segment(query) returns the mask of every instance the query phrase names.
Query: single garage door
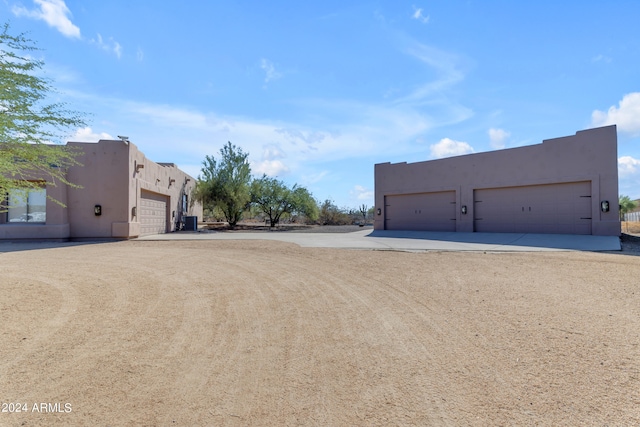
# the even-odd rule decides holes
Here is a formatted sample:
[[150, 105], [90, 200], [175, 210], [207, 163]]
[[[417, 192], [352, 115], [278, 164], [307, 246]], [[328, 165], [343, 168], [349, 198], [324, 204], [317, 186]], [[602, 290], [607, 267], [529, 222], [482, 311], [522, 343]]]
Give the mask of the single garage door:
[[591, 234], [591, 185], [590, 181], [568, 183], [474, 190], [474, 230], [478, 232], [515, 232], [561, 234]]
[[455, 191], [442, 192], [421, 193], [402, 195], [393, 195], [385, 196], [385, 230], [411, 230], [434, 231], [456, 231], [456, 212]]
[[141, 231], [141, 235], [158, 234], [165, 233], [167, 228], [167, 196], [143, 190], [141, 192], [140, 215]]

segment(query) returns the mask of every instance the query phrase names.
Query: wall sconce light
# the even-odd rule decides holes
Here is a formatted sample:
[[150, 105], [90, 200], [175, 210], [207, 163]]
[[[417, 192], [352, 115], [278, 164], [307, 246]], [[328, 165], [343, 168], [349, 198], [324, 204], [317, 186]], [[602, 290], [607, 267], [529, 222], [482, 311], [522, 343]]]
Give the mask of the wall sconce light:
[[102, 213], [102, 206], [97, 204], [97, 205], [94, 206], [94, 212], [95, 216], [100, 216]]
[[144, 168], [144, 164], [136, 164], [135, 169], [136, 167], [136, 173], [140, 172], [140, 170]]
[[381, 208], [377, 208], [376, 213], [378, 214], [376, 215], [381, 215]]
[[609, 212], [610, 208], [609, 203], [610, 202], [605, 200], [601, 202], [601, 211], [604, 212]]
[[466, 215], [467, 213], [467, 206], [465, 205], [464, 204], [461, 208], [461, 214]]
[[171, 178], [169, 180], [169, 186], [170, 186], [174, 183], [175, 183], [176, 180]]
[[156, 184], [160, 182], [161, 181], [158, 177], [156, 180]]
[[191, 181], [191, 179], [190, 178], [186, 178], [185, 183], [187, 183]]
[[133, 207], [132, 208], [132, 212], [131, 210], [132, 217], [136, 217], [137, 215], [137, 207], [135, 206]]

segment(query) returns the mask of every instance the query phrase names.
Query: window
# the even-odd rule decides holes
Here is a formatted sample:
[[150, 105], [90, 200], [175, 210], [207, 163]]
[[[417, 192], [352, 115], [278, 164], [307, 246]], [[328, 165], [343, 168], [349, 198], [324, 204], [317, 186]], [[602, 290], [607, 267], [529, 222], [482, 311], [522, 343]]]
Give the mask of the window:
[[8, 203], [7, 222], [12, 223], [46, 223], [46, 188], [39, 189], [17, 190], [11, 190], [8, 195]]

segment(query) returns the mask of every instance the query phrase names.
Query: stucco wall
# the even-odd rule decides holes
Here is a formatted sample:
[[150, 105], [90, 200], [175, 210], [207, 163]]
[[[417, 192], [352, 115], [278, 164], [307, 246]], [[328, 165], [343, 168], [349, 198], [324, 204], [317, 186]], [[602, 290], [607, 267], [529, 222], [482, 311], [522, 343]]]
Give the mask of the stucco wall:
[[[69, 207], [72, 238], [99, 237], [137, 237], [140, 233], [140, 216], [138, 212], [141, 190], [146, 190], [166, 196], [169, 201], [167, 231], [175, 231], [175, 223], [172, 213], [177, 212], [183, 190], [189, 194], [195, 186], [195, 180], [172, 164], [160, 164], [149, 160], [132, 142], [102, 140], [97, 143], [68, 143], [82, 148], [85, 154], [80, 160], [86, 167], [69, 170], [70, 181], [81, 183], [84, 188], [79, 190], [69, 190]], [[189, 210], [188, 214], [202, 217], [202, 208], [198, 204]], [[96, 204], [102, 206], [102, 215], [96, 216], [93, 209]]]
[[[592, 235], [619, 235], [620, 229], [618, 203], [617, 135], [615, 125], [576, 132], [577, 135], [545, 140], [541, 144], [415, 163], [384, 163], [375, 165], [375, 206], [381, 213], [375, 216], [374, 229], [384, 229], [385, 208], [383, 199], [388, 195], [443, 191], [456, 191], [456, 206], [467, 206], [467, 214], [463, 215], [458, 208], [456, 215], [456, 231], [471, 233], [474, 229], [474, 190], [478, 189], [587, 181], [591, 182], [592, 200]], [[600, 212], [600, 203], [603, 199], [610, 201], [610, 212]]]
[[[174, 164], [159, 164], [148, 159], [131, 142], [102, 140], [97, 143], [69, 142], [68, 145], [80, 148], [83, 154], [76, 159], [83, 165], [69, 168], [67, 175], [68, 180], [82, 188], [71, 188], [65, 185], [47, 186], [47, 194], [67, 206], [63, 207], [48, 199], [46, 224], [5, 224], [0, 222], [0, 239], [9, 239], [126, 238], [135, 237], [140, 234], [140, 224], [137, 209], [140, 203], [140, 190], [146, 190], [166, 196], [169, 204], [168, 209], [167, 231], [174, 231], [176, 218], [179, 214], [183, 191], [190, 195], [196, 184], [195, 179], [177, 168]], [[202, 217], [202, 208], [200, 204], [189, 206], [187, 215]], [[97, 205], [101, 205], [101, 215], [96, 215], [93, 208]]]
[[[189, 198], [196, 184], [196, 180], [179, 169], [174, 163], [156, 163], [148, 159], [137, 148], [134, 144], [130, 144], [129, 171], [130, 178], [129, 183], [129, 213], [133, 207], [137, 208], [140, 204], [141, 190], [151, 191], [168, 197], [168, 231], [176, 231], [176, 222], [179, 218], [180, 208], [183, 193], [187, 194]], [[202, 221], [202, 206], [198, 203], [193, 206], [189, 203], [187, 215], [197, 217]], [[136, 237], [140, 232], [139, 215], [130, 217], [132, 232]], [[139, 169], [139, 165], [144, 166]]]
[[[104, 237], [112, 237], [112, 222], [127, 222], [127, 203], [128, 161], [129, 149], [128, 145], [121, 141], [100, 141], [96, 143], [89, 143], [69, 142], [68, 145], [80, 148], [84, 154], [77, 159], [83, 166], [71, 167], [67, 174], [69, 181], [81, 185], [80, 189], [68, 188], [68, 205], [70, 228], [70, 234], [72, 238]], [[97, 217], [94, 212], [95, 205], [100, 205], [103, 213]]]

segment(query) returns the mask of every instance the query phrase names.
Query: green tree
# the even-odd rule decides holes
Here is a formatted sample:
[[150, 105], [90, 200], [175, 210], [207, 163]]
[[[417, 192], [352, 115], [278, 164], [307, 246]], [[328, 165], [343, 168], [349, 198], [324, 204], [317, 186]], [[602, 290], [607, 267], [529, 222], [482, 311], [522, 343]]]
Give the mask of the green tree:
[[294, 212], [296, 214], [305, 216], [308, 222], [314, 222], [318, 219], [319, 215], [319, 211], [318, 206], [315, 200], [312, 195], [305, 187], [299, 186], [294, 186], [293, 193], [296, 205]]
[[[6, 194], [10, 191], [36, 189], [45, 185], [54, 185], [61, 183], [74, 187], [78, 187], [66, 179], [67, 166], [78, 165], [77, 156], [82, 153], [76, 148], [60, 145], [62, 139], [69, 130], [87, 125], [81, 114], [68, 110], [64, 103], [47, 103], [47, 97], [54, 91], [49, 80], [38, 75], [44, 64], [43, 60], [35, 59], [30, 53], [38, 50], [34, 42], [23, 34], [11, 35], [9, 24], [5, 23], [0, 34], [0, 194]], [[0, 211], [7, 211], [0, 201]]]
[[620, 194], [619, 199], [620, 213], [621, 217], [635, 209], [638, 205], [639, 204], [635, 201], [631, 200], [629, 196], [621, 195]]
[[254, 180], [251, 185], [251, 202], [258, 206], [261, 211], [269, 218], [270, 223], [270, 227], [274, 227], [279, 221], [283, 214], [300, 214], [306, 216], [309, 220], [314, 221], [317, 217], [317, 207], [315, 201], [307, 189], [296, 184], [292, 188], [288, 188], [284, 182], [264, 175], [262, 178]]
[[202, 201], [205, 206], [210, 209], [217, 207], [222, 211], [230, 228], [234, 228], [242, 218], [243, 211], [250, 205], [250, 190], [251, 172], [248, 157], [249, 153], [244, 153], [242, 149], [228, 142], [220, 151], [220, 157], [219, 161], [212, 156], [207, 156], [203, 162], [202, 177], [199, 177], [195, 192], [193, 196]]

